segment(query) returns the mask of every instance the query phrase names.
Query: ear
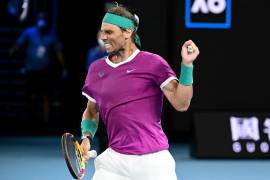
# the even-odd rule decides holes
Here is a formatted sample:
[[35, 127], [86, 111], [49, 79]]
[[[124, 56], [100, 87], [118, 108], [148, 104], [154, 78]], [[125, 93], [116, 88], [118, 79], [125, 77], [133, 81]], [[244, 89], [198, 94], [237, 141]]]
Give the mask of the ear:
[[131, 37], [133, 30], [129, 29], [126, 29], [126, 31], [124, 31], [124, 35], [125, 39], [127, 39], [131, 38]]

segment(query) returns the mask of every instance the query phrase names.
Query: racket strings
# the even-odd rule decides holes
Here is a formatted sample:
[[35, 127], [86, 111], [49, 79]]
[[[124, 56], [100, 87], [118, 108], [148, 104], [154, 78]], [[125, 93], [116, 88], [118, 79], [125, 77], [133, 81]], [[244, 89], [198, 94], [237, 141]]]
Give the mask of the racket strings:
[[69, 170], [71, 174], [74, 178], [75, 179], [80, 179], [81, 177], [80, 164], [78, 161], [77, 155], [76, 152], [76, 147], [74, 141], [74, 137], [72, 134], [66, 133], [62, 136], [62, 146], [64, 154], [65, 159]]
[[79, 142], [74, 142], [75, 150], [75, 151], [77, 158], [76, 157], [80, 170], [79, 168], [80, 174], [84, 174], [85, 165], [83, 155], [83, 151], [79, 144], [77, 143]]
[[62, 148], [63, 150], [66, 163], [71, 174], [74, 178], [75, 179], [81, 179], [84, 177], [85, 171], [84, 150], [83, 152], [83, 150], [79, 143], [72, 134], [68, 133], [65, 133], [62, 137]]

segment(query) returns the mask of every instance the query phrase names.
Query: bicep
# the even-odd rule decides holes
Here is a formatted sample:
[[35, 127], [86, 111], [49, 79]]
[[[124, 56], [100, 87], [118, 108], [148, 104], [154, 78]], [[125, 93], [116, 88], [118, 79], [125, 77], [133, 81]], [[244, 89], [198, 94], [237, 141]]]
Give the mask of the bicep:
[[164, 85], [163, 92], [164, 94], [173, 107], [178, 111], [186, 111], [188, 108], [190, 104], [193, 92], [192, 86], [186, 86], [179, 84], [176, 80], [172, 80], [174, 81], [170, 81], [165, 87]]
[[172, 104], [175, 98], [175, 94], [176, 94], [178, 84], [177, 80], [171, 80], [169, 83], [164, 86], [162, 90], [165, 96], [169, 101]]

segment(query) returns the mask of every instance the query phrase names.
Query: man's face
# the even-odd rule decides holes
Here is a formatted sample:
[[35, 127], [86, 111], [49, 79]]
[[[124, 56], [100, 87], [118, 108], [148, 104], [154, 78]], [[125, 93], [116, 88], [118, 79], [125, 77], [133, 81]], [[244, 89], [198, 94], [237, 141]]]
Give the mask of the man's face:
[[104, 43], [104, 48], [106, 49], [107, 53], [115, 52], [119, 50], [120, 49], [124, 48], [126, 44], [126, 40], [127, 36], [125, 32], [126, 31], [123, 31], [117, 26], [110, 24], [106, 23], [102, 23], [101, 29], [100, 32], [100, 37], [101, 39]]

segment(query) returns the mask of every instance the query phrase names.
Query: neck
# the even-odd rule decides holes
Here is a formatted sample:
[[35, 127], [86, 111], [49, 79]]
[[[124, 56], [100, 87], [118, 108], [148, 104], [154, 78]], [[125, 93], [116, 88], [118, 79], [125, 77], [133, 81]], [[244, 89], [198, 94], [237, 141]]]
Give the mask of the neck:
[[127, 47], [122, 48], [118, 50], [117, 51], [110, 54], [109, 58], [112, 62], [116, 64], [122, 62], [132, 55], [134, 52], [135, 51], [137, 50], [137, 46], [136, 48], [135, 44], [131, 43], [131, 45]]

